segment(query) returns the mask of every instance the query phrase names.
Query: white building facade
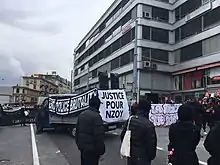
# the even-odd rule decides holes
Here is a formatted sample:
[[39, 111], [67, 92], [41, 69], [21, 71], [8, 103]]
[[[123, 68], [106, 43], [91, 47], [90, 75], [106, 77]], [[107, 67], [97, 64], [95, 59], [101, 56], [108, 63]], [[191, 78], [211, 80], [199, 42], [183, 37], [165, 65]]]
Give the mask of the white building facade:
[[[120, 76], [120, 88], [124, 88], [129, 96], [132, 92], [133, 74], [133, 62], [135, 43], [135, 22], [137, 19], [137, 39], [138, 69], [137, 79], [138, 99], [149, 99], [156, 103], [160, 98], [172, 95], [176, 101], [181, 101], [190, 97], [201, 97], [207, 91], [214, 92], [220, 85], [220, 16], [220, 0], [122, 0], [116, 0], [98, 21], [80, 43], [75, 50], [74, 59], [74, 74], [73, 78], [74, 84], [74, 90], [80, 92], [87, 90], [89, 88], [97, 87], [98, 81], [98, 73], [106, 71], [109, 73], [118, 73]], [[149, 64], [154, 67], [149, 70]]]

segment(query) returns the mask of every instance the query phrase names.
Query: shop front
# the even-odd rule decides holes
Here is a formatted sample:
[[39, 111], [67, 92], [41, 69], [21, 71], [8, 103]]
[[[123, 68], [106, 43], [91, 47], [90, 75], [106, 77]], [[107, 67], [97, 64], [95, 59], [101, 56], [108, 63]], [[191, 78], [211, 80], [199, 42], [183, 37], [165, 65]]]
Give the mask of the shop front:
[[175, 102], [180, 103], [184, 101], [192, 98], [196, 98], [198, 99], [203, 97], [205, 93], [205, 78], [204, 80], [205, 75], [205, 71], [203, 70], [196, 71], [195, 69], [195, 71], [184, 73], [177, 75], [174, 76], [174, 90], [173, 94]]

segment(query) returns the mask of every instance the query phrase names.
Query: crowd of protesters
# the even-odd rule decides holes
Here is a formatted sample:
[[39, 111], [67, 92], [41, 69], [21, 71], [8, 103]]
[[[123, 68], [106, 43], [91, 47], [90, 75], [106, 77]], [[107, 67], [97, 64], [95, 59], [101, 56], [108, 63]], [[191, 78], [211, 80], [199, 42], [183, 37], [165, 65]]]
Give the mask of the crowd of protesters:
[[[200, 100], [189, 100], [181, 105], [178, 110], [178, 120], [170, 126], [168, 135], [169, 139], [168, 150], [173, 152], [172, 159], [172, 165], [199, 165], [199, 162], [196, 150], [201, 138], [201, 130], [203, 129], [206, 136], [204, 146], [211, 156], [207, 161], [209, 165], [220, 165], [220, 145], [219, 141], [220, 137], [220, 99], [217, 97], [207, 97], [207, 96]], [[151, 165], [151, 161], [156, 157], [157, 139], [155, 127], [149, 119], [149, 115], [151, 107], [151, 103], [147, 101], [141, 101], [138, 103], [134, 102], [131, 108], [131, 116], [125, 124], [121, 134], [122, 146], [124, 141], [127, 137], [127, 131], [131, 131], [129, 142], [129, 156], [126, 156], [128, 165]], [[90, 108], [86, 111], [80, 114], [77, 125], [76, 134], [76, 143], [81, 153], [81, 165], [98, 165], [99, 160], [105, 152], [104, 135], [104, 129], [99, 111], [99, 107], [101, 103], [98, 98], [92, 98], [90, 101]], [[207, 126], [210, 126], [210, 132], [207, 131]]]

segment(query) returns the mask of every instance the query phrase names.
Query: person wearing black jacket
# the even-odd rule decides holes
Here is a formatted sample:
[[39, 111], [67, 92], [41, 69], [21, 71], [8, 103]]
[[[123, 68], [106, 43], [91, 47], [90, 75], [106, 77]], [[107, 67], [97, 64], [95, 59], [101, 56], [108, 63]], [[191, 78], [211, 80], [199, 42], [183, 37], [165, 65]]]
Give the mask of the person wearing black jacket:
[[198, 102], [196, 100], [192, 101], [186, 104], [189, 104], [191, 106], [193, 113], [193, 118], [195, 123], [196, 129], [201, 132], [201, 130], [203, 122], [203, 112], [204, 114], [203, 106]]
[[102, 119], [99, 113], [99, 108], [101, 103], [99, 98], [95, 96], [94, 96], [90, 99], [89, 104], [89, 109], [81, 113], [78, 118], [76, 130], [76, 143], [81, 153], [81, 165], [98, 165], [98, 163], [100, 158], [105, 152], [104, 135], [105, 135], [103, 123]]
[[[155, 130], [155, 127], [152, 122], [148, 119], [149, 117], [149, 113], [151, 108], [151, 104], [149, 102], [145, 101], [140, 101], [138, 108], [137, 114], [132, 117], [130, 122], [129, 129], [130, 131], [131, 129], [131, 156], [128, 160], [128, 165], [150, 165], [152, 160], [156, 157], [157, 138]], [[127, 129], [128, 121], [127, 121], [121, 134], [121, 139], [122, 141], [124, 137]]]
[[192, 106], [188, 105], [189, 104], [185, 104], [181, 106], [180, 106], [178, 110], [178, 116], [179, 120], [175, 123], [170, 126], [169, 131], [169, 138], [170, 144], [169, 142], [168, 149], [169, 151], [173, 149], [174, 149], [174, 160], [173, 164], [178, 165], [199, 165], [199, 163], [197, 155], [195, 150], [200, 140], [200, 130], [198, 130], [193, 122], [194, 119]]
[[205, 141], [204, 144], [205, 149], [208, 151], [211, 156], [208, 160], [208, 165], [219, 165], [220, 163], [220, 145], [219, 141], [220, 137], [220, 107], [219, 105], [215, 107], [214, 108], [214, 115], [213, 115], [215, 122], [214, 120], [214, 124], [207, 136]]
[[21, 125], [22, 126], [26, 126], [26, 118], [25, 111], [25, 107], [23, 106], [20, 111]]

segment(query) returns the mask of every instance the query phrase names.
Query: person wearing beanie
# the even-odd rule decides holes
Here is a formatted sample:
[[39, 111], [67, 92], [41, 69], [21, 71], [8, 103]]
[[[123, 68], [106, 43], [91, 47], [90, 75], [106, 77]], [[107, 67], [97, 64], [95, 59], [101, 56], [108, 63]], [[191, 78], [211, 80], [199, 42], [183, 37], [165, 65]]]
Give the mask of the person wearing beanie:
[[172, 162], [176, 165], [199, 165], [199, 161], [195, 150], [200, 140], [200, 130], [196, 129], [196, 127], [194, 123], [194, 113], [192, 108], [193, 107], [187, 104], [184, 104], [179, 107], [178, 112], [178, 121], [170, 126], [169, 131], [169, 141], [168, 150], [170, 151], [174, 149], [174, 161], [176, 162]]
[[92, 96], [92, 97], [89, 101], [89, 109], [81, 113], [78, 118], [76, 129], [76, 143], [81, 153], [81, 165], [98, 165], [99, 160], [100, 158], [105, 152], [104, 135], [105, 135], [103, 122], [101, 117], [99, 113], [99, 109], [101, 102], [98, 96]]
[[211, 156], [208, 160], [208, 165], [216, 165], [220, 164], [220, 145], [219, 141], [220, 137], [220, 105], [218, 105], [214, 107], [214, 114], [213, 116], [214, 120], [214, 124], [207, 136], [205, 141], [204, 144], [205, 149], [208, 151]]
[[151, 104], [147, 101], [140, 101], [137, 107], [137, 111], [136, 115], [132, 116], [130, 122], [129, 127], [128, 125], [128, 121], [127, 121], [121, 134], [121, 139], [123, 142], [123, 140], [128, 126], [130, 131], [131, 129], [131, 149], [130, 153], [131, 157], [129, 158], [128, 159], [128, 165], [150, 165], [152, 160], [156, 157], [157, 138], [154, 125], [153, 124], [149, 119], [149, 113], [151, 109]]

